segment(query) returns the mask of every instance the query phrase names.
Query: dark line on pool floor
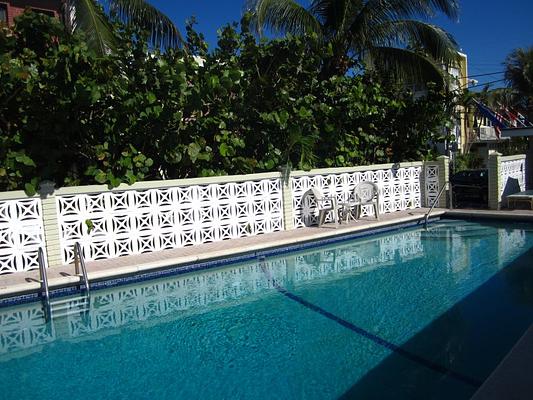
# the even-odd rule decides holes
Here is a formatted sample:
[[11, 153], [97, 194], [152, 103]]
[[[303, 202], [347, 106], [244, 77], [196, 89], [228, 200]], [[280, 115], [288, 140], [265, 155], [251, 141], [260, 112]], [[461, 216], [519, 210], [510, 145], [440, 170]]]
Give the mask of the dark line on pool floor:
[[346, 328], [368, 339], [379, 345], [384, 347], [412, 361], [422, 365], [434, 371], [444, 375], [452, 377], [476, 388], [481, 386], [482, 382], [476, 379], [450, 369], [444, 366], [410, 352], [360, 327], [350, 322], [343, 319], [289, 291], [280, 285], [273, 279], [263, 263], [260, 263], [262, 271], [264, 272], [268, 279], [272, 281], [275, 289], [281, 294], [313, 311], [318, 313]]

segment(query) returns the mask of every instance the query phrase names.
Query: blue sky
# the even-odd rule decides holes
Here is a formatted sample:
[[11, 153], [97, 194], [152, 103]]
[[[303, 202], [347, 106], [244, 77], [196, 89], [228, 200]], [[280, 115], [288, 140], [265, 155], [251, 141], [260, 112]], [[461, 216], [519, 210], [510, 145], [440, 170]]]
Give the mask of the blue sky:
[[[460, 0], [461, 12], [459, 22], [452, 22], [442, 17], [438, 17], [432, 22], [444, 28], [454, 36], [463, 51], [468, 55], [469, 65], [469, 75], [476, 75], [503, 71], [502, 64], [507, 54], [515, 48], [533, 46], [533, 23], [531, 17], [533, 13], [533, 0]], [[170, 17], [184, 33], [184, 21], [193, 14], [198, 20], [197, 29], [204, 34], [211, 47], [215, 46], [217, 29], [229, 22], [240, 20], [244, 0], [217, 1], [211, 0], [174, 1], [148, 0]], [[473, 78], [482, 83], [497, 80], [503, 78], [502, 74]], [[501, 86], [502, 82], [494, 85]]]

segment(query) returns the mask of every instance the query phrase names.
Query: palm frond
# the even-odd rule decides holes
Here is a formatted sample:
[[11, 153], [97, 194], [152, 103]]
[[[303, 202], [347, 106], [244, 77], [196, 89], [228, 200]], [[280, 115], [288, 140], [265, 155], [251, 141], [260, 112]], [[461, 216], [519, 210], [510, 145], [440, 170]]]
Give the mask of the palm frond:
[[369, 0], [364, 6], [372, 10], [372, 14], [377, 15], [386, 15], [390, 19], [410, 18], [415, 16], [420, 17], [425, 17], [429, 18], [433, 17], [439, 12], [454, 20], [458, 19], [459, 11], [459, 4], [458, 0], [389, 0], [385, 1], [379, 0]]
[[433, 9], [441, 12], [451, 19], [456, 20], [459, 18], [459, 14], [460, 10], [459, 1], [457, 0], [430, 0], [429, 2], [432, 6]]
[[127, 23], [131, 23], [149, 32], [150, 32], [150, 41], [157, 47], [170, 48], [175, 47], [183, 43], [182, 37], [179, 31], [169, 17], [147, 2], [143, 0], [108, 0], [111, 11], [115, 12], [118, 18]]
[[427, 54], [437, 61], [446, 64], [454, 65], [459, 61], [458, 46], [452, 36], [439, 27], [434, 25], [415, 20], [400, 20], [396, 21], [391, 21], [380, 25], [381, 35], [381, 44], [389, 46], [397, 46], [402, 47], [407, 45], [419, 50]]
[[322, 36], [322, 28], [320, 23], [311, 12], [304, 7], [293, 0], [250, 0], [247, 5], [248, 10], [252, 12], [252, 25], [260, 35], [266, 27], [276, 33], [290, 33], [298, 35], [312, 32]]
[[344, 32], [350, 6], [351, 2], [348, 0], [314, 0], [309, 8], [309, 12], [315, 16], [319, 20], [326, 31], [335, 32]]
[[349, 35], [352, 43], [352, 48], [360, 50], [366, 46], [366, 44], [380, 39], [382, 35], [376, 28], [389, 21], [390, 21], [390, 17], [387, 13], [385, 7], [382, 5], [387, 3], [386, 2], [370, 0], [359, 8], [356, 14], [352, 19], [350, 25], [347, 27], [346, 34]]
[[509, 86], [526, 96], [533, 96], [533, 47], [528, 48], [520, 48], [516, 49], [508, 55], [505, 61], [505, 78]]
[[358, 11], [357, 16], [354, 17], [348, 30], [352, 35], [364, 41], [375, 36], [374, 27], [387, 22], [416, 17], [430, 18], [435, 16], [436, 12], [441, 12], [450, 18], [454, 20], [458, 18], [459, 9], [458, 0], [368, 0]]
[[445, 82], [445, 77], [442, 68], [429, 58], [424, 55], [408, 49], [397, 48], [384, 46], [378, 46], [368, 49], [364, 54], [364, 60], [369, 68], [387, 73], [392, 77], [408, 84], [417, 84], [429, 82], [434, 82], [440, 86], [444, 86]]
[[75, 19], [69, 23], [73, 31], [82, 31], [85, 35], [87, 44], [90, 48], [94, 49], [97, 54], [102, 55], [107, 53], [115, 47], [115, 39], [113, 35], [112, 29], [101, 7], [93, 0], [71, 0], [68, 10], [70, 14], [66, 16]]
[[492, 108], [500, 108], [503, 106], [511, 108], [519, 107], [522, 105], [520, 97], [514, 89], [508, 88], [499, 88], [491, 89], [488, 86], [483, 88], [481, 92], [477, 93], [478, 97], [481, 101], [487, 105]]

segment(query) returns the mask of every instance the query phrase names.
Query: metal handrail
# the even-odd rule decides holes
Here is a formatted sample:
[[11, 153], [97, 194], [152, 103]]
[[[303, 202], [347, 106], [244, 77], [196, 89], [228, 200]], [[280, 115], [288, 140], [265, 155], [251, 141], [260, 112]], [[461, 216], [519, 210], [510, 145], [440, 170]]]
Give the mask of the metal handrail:
[[426, 213], [425, 218], [424, 226], [427, 227], [429, 216], [432, 211], [438, 203], [441, 196], [447, 185], [450, 189], [449, 194], [450, 209], [453, 209], [452, 194], [452, 187], [449, 181], [446, 181], [439, 191], [437, 196], [435, 200], [430, 208], [430, 210]]
[[[90, 290], [85, 261], [79, 242], [74, 245], [74, 253], [75, 273], [82, 278], [85, 286], [86, 291], [86, 295], [89, 296], [90, 294]], [[81, 275], [80, 272], [80, 265], [81, 267]], [[80, 289], [81, 291], [81, 286]]]
[[41, 247], [38, 250], [38, 259], [40, 278], [41, 288], [41, 292], [43, 295], [47, 305], [49, 304], [49, 292], [48, 281], [45, 263], [44, 260], [44, 253]]
[[39, 273], [40, 277], [39, 281], [41, 285], [41, 290], [44, 314], [44, 318], [46, 322], [50, 321], [51, 315], [51, 307], [48, 282], [44, 253], [41, 247], [38, 250], [38, 257]]

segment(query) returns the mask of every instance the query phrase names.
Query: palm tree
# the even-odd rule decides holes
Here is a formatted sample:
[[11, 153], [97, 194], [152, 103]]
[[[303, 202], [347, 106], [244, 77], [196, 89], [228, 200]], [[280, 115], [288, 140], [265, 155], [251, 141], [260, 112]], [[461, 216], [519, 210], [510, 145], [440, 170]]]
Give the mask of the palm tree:
[[[171, 20], [164, 14], [145, 0], [105, 0], [109, 11], [118, 17], [121, 21], [132, 24], [150, 32], [150, 41], [156, 47], [170, 48], [183, 42], [178, 30]], [[66, 25], [73, 32], [77, 30], [84, 32], [88, 45], [99, 54], [105, 54], [114, 47], [114, 39], [111, 26], [101, 4], [94, 0], [63, 0], [63, 7]]]
[[505, 60], [505, 78], [508, 84], [516, 95], [519, 100], [517, 105], [524, 111], [528, 113], [529, 119], [533, 118], [533, 46], [526, 49], [519, 48], [514, 50]]
[[266, 28], [275, 34], [288, 33], [297, 35], [314, 34], [332, 50], [332, 55], [326, 61], [323, 68], [324, 75], [345, 74], [348, 68], [357, 61], [363, 61], [368, 68], [393, 74], [397, 78], [444, 82], [442, 64], [453, 65], [457, 60], [457, 44], [449, 34], [437, 26], [413, 18], [415, 17], [428, 18], [440, 12], [451, 18], [458, 18], [458, 0], [312, 0], [307, 8], [293, 0], [250, 0], [247, 8], [253, 13], [253, 22], [259, 34]]

